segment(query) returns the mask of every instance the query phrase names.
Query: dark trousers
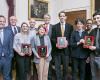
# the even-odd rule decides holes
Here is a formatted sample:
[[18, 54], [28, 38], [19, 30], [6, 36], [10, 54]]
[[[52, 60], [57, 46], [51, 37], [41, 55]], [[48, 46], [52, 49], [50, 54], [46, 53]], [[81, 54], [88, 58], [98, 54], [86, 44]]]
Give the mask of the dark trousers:
[[[67, 80], [67, 77], [68, 73], [67, 75], [68, 71], [69, 60], [69, 56], [64, 55], [64, 53], [57, 53], [60, 55], [55, 55], [54, 61], [55, 59], [55, 64], [56, 78], [58, 80]], [[62, 65], [62, 71], [61, 68], [61, 63]], [[63, 70], [63, 74], [62, 72]]]
[[31, 77], [31, 58], [27, 56], [21, 57], [23, 56], [16, 55], [16, 80], [27, 80], [30, 75]]
[[85, 79], [85, 67], [86, 63], [85, 59], [73, 58], [72, 59], [72, 80], [78, 80], [77, 78], [77, 74], [79, 70], [79, 74], [80, 78], [79, 80], [86, 80]]
[[92, 80], [91, 71], [90, 63], [86, 63], [85, 72], [85, 80]]
[[52, 56], [52, 59], [49, 64], [48, 76], [48, 80], [53, 80], [54, 77], [55, 79], [55, 73], [53, 68], [54, 62], [54, 58]]
[[10, 73], [11, 75], [11, 64], [12, 58], [6, 57], [0, 57], [0, 73], [4, 74], [3, 75], [3, 80], [12, 80], [11, 77]]
[[[91, 54], [90, 57], [91, 59], [90, 60], [91, 72], [92, 76], [92, 80], [100, 80], [100, 68], [96, 62], [95, 63], [95, 59], [96, 59], [94, 55]], [[100, 60], [100, 56], [98, 56], [98, 60], [97, 58], [98, 62], [100, 62], [99, 58]]]

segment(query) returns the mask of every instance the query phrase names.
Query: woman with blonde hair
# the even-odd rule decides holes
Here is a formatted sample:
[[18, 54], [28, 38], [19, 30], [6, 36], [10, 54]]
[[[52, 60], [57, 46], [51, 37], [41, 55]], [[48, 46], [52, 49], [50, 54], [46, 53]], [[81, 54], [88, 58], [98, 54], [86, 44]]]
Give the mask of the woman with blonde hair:
[[32, 34], [29, 29], [30, 29], [27, 23], [25, 22], [24, 21], [21, 25], [21, 32], [16, 34], [14, 38], [14, 42], [13, 47], [16, 52], [17, 52], [16, 59], [16, 80], [29, 80], [31, 69], [31, 60], [30, 56], [32, 55], [31, 45], [30, 40], [31, 42], [31, 38], [35, 36], [35, 34], [34, 32], [32, 36], [31, 34]]

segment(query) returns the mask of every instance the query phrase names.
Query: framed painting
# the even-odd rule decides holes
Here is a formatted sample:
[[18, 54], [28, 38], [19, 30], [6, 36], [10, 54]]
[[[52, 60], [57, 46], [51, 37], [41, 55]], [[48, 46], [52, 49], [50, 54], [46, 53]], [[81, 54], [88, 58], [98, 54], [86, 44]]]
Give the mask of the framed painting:
[[94, 12], [100, 10], [100, 0], [91, 0], [91, 16], [92, 16]]
[[35, 18], [37, 20], [43, 20], [43, 18], [44, 14], [48, 13], [48, 1], [38, 0], [28, 0], [28, 17], [31, 18]]

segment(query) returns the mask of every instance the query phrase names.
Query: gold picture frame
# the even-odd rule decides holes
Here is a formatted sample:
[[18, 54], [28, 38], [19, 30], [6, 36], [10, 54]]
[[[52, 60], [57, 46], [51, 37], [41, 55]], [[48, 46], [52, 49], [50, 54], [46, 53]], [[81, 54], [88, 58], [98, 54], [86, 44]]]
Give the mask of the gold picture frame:
[[40, 0], [28, 0], [28, 18], [30, 19], [31, 18], [35, 18], [37, 20], [43, 20], [43, 18], [44, 14], [48, 13], [48, 1]]
[[90, 9], [91, 7], [91, 17], [93, 15], [95, 11], [100, 11], [100, 0], [90, 0], [91, 4], [90, 2], [91, 5]]
[[91, 5], [90, 9], [91, 7], [90, 11], [91, 9], [91, 17], [95, 11], [95, 0], [90, 0], [90, 5], [91, 3], [90, 7]]

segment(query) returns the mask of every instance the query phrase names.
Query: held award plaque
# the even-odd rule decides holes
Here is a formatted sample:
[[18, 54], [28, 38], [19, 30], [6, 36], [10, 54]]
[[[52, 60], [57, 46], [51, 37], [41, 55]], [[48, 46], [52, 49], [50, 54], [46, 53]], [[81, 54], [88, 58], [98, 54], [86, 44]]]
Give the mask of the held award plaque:
[[21, 53], [22, 51], [25, 55], [29, 55], [31, 52], [31, 44], [22, 44], [21, 47]]
[[66, 37], [57, 37], [57, 42], [58, 46], [63, 48], [63, 47], [67, 46], [65, 45]]
[[39, 57], [46, 57], [47, 53], [47, 46], [37, 46], [38, 52]]
[[94, 36], [85, 36], [84, 39], [85, 41], [83, 46], [84, 48], [88, 48], [94, 44]]

